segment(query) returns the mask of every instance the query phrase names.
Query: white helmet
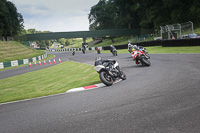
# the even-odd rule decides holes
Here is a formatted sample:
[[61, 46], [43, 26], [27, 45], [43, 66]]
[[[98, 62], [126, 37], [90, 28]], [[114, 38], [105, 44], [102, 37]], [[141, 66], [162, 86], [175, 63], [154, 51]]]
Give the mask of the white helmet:
[[136, 49], [137, 49], [137, 45], [133, 45], [133, 48]]

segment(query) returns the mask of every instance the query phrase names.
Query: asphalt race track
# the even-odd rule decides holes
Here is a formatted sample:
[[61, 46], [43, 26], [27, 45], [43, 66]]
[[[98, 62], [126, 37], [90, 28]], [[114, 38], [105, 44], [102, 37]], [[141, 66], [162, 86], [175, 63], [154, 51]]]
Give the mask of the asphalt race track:
[[[104, 59], [116, 59], [119, 63], [120, 66], [127, 76], [127, 80], [117, 83], [112, 86], [78, 92], [64, 94], [48, 97], [0, 105], [0, 133], [78, 133], [76, 132], [87, 133], [143, 133], [195, 133], [200, 132], [200, 78], [200, 54], [150, 54], [152, 63], [150, 67], [145, 67], [135, 64], [130, 57], [130, 54], [120, 54], [116, 57], [114, 57], [109, 53], [99, 55]], [[87, 50], [85, 55], [80, 52], [76, 52], [75, 56], [72, 56], [70, 52], [55, 53], [56, 58], [60, 57], [62, 61], [70, 60], [93, 65], [95, 57], [100, 56], [96, 53], [89, 53]], [[30, 67], [26, 66], [6, 71], [0, 72], [0, 78], [3, 78], [24, 73], [28, 71], [34, 71], [37, 69], [42, 69], [51, 65], [47, 65], [46, 66]]]

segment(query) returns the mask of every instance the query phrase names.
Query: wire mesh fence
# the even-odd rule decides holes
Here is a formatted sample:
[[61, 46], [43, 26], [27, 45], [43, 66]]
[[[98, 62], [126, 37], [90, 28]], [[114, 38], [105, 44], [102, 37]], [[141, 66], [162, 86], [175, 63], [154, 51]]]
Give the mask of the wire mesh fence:
[[193, 24], [190, 20], [189, 22], [187, 22], [179, 24], [180, 23], [170, 25], [162, 26], [160, 26], [160, 31], [162, 40], [163, 39], [180, 39], [186, 35], [190, 34], [194, 32], [193, 28]]
[[193, 33], [194, 33], [193, 28], [193, 24], [190, 20], [189, 22], [183, 23], [181, 25], [181, 31], [182, 35]]

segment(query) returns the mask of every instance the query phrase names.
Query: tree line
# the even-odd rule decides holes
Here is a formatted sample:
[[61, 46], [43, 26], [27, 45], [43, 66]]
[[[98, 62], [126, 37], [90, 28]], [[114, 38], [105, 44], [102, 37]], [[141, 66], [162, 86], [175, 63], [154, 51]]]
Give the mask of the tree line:
[[18, 34], [24, 26], [23, 25], [24, 22], [23, 17], [20, 13], [19, 14], [16, 7], [12, 2], [5, 0], [0, 0], [0, 36], [5, 38], [6, 40], [7, 38], [7, 36], [12, 36], [10, 37], [17, 35], [18, 35]]
[[200, 1], [198, 0], [100, 0], [96, 5], [92, 6], [90, 12], [88, 16], [90, 26], [89, 27], [90, 30], [116, 29], [128, 28], [131, 29], [138, 28], [159, 29], [159, 27], [164, 25], [181, 23], [191, 21], [196, 25], [194, 26], [200, 26]]
[[[89, 23], [89, 30], [117, 29], [123, 29], [127, 28], [131, 29], [138, 28], [159, 29], [159, 27], [163, 25], [181, 23], [191, 21], [194, 23], [194, 26], [200, 26], [200, 1], [198, 0], [140, 0], [100, 0], [97, 4], [91, 7], [90, 12], [88, 15]], [[35, 29], [31, 29], [25, 30], [23, 24], [24, 22], [23, 17], [18, 11], [16, 7], [12, 2], [5, 0], [0, 0], [0, 36], [6, 39], [8, 35], [9, 36], [22, 35], [26, 34], [43, 33], [47, 33], [51, 31], [36, 31]]]
[[40, 33], [50, 33], [52, 31], [38, 31], [35, 29], [27, 29], [27, 30], [23, 28], [22, 30], [21, 28], [21, 32], [20, 30], [19, 35], [33, 34]]

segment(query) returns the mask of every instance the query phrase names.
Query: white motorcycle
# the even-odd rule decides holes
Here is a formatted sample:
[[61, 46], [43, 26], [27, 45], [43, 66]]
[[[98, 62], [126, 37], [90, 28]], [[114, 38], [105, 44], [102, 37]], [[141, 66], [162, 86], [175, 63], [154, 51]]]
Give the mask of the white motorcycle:
[[102, 58], [97, 58], [95, 61], [95, 65], [94, 69], [99, 73], [100, 80], [107, 86], [111, 86], [117, 79], [122, 78], [120, 79], [125, 80], [126, 78], [126, 76], [122, 71], [119, 66], [118, 62], [115, 60], [109, 60], [111, 59], [105, 60], [100, 59]]

